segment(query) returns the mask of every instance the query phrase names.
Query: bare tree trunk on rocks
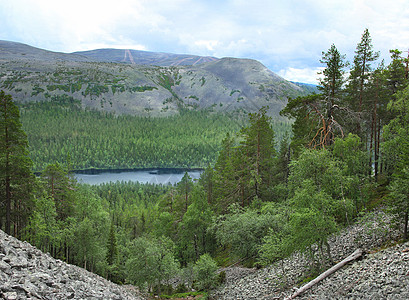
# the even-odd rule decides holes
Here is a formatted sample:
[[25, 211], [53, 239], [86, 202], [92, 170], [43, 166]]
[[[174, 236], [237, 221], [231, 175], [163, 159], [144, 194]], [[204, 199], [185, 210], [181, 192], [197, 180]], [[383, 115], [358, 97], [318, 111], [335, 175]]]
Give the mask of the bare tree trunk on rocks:
[[362, 256], [362, 251], [361, 249], [357, 249], [356, 251], [346, 258], [323, 273], [316, 278], [300, 288], [292, 295], [286, 298], [285, 299], [285, 300], [289, 300], [293, 299], [303, 293], [311, 287], [320, 281], [324, 279], [334, 273], [348, 263]]

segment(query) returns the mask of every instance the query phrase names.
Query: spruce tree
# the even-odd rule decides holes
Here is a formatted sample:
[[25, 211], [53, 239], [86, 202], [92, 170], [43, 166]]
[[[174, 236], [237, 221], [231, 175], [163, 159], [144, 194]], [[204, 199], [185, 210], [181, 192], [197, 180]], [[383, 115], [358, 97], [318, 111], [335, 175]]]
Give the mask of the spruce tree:
[[110, 230], [107, 245], [107, 253], [106, 257], [108, 265], [110, 265], [114, 264], [116, 257], [118, 253], [116, 236], [115, 231], [115, 227], [114, 222], [111, 222]]
[[57, 211], [57, 220], [64, 220], [68, 217], [73, 213], [73, 206], [74, 198], [73, 191], [74, 183], [72, 179], [68, 173], [59, 163], [54, 163], [56, 164], [51, 164], [46, 167], [41, 176], [45, 183], [45, 187], [50, 197], [54, 200]]
[[241, 135], [243, 139], [240, 145], [240, 149], [243, 154], [243, 159], [247, 165], [243, 170], [247, 176], [248, 194], [247, 198], [249, 203], [255, 197], [264, 200], [269, 200], [270, 195], [268, 191], [273, 182], [273, 169], [276, 157], [275, 142], [275, 135], [270, 123], [271, 119], [266, 114], [266, 108], [262, 107], [257, 113], [249, 113], [249, 120], [250, 123], [248, 127], [244, 127], [241, 131]]
[[345, 73], [344, 68], [349, 64], [345, 60], [346, 56], [341, 54], [333, 43], [330, 48], [327, 52], [322, 52], [322, 58], [320, 62], [325, 65], [325, 68], [322, 72], [318, 73], [324, 76], [319, 80], [320, 86], [319, 84], [318, 88], [324, 95], [328, 97], [333, 106], [340, 97], [343, 90], [343, 86], [345, 81], [344, 76]]

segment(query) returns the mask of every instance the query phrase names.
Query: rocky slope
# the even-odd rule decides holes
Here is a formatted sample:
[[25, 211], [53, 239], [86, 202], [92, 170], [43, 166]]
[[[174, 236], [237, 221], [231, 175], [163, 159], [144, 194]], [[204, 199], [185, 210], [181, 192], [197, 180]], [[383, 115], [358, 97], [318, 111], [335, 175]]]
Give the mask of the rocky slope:
[[[390, 227], [389, 216], [380, 211], [348, 228], [330, 240], [333, 256], [336, 261], [343, 259], [357, 248], [363, 249], [365, 254], [362, 259], [345, 266], [295, 299], [409, 299], [409, 243], [398, 244], [382, 249], [378, 248], [389, 240], [398, 239], [398, 232]], [[0, 231], [0, 298], [5, 299], [137, 299], [144, 299], [131, 289], [119, 286], [83, 269], [55, 259], [32, 246], [26, 242], [22, 242]], [[290, 296], [299, 285], [298, 279], [308, 267], [307, 260], [303, 255], [297, 254], [284, 261], [285, 277], [280, 266], [273, 266], [259, 270], [236, 267], [226, 269], [226, 284], [211, 294], [212, 299], [284, 299]]]
[[22, 242], [6, 234], [0, 230], [0, 298], [5, 299], [105, 299], [119, 299], [131, 300], [143, 299], [142, 297], [130, 292], [123, 287], [119, 286], [108, 281], [101, 277], [76, 266], [70, 265], [55, 259], [32, 246], [26, 242]]
[[[349, 255], [357, 248], [363, 249], [366, 253], [362, 260], [357, 261], [346, 266], [295, 299], [409, 299], [409, 243], [401, 244], [381, 250], [377, 249], [391, 238], [397, 240], [398, 232], [391, 229], [388, 216], [382, 212], [378, 212], [367, 219], [348, 228], [338, 235], [332, 238], [330, 242], [334, 258], [337, 262]], [[227, 283], [213, 294], [213, 299], [284, 299], [290, 296], [300, 284], [297, 280], [308, 268], [306, 257], [298, 254], [284, 261], [285, 275], [281, 270], [281, 266], [272, 266], [261, 270], [238, 268], [231, 268], [227, 270]]]
[[[270, 106], [269, 115], [277, 117], [281, 109], [286, 105], [288, 97], [294, 97], [308, 93], [303, 88], [280, 77], [255, 60], [230, 58], [217, 59], [188, 56], [189, 57], [167, 54], [157, 55], [138, 52], [141, 57], [137, 59], [137, 53], [111, 49], [106, 51], [101, 50], [75, 54], [57, 53], [35, 48], [22, 44], [0, 41], [0, 89], [13, 96], [14, 100], [23, 102], [48, 100], [64, 95], [80, 100], [83, 106], [123, 114], [154, 115], [167, 115], [176, 113], [184, 109], [206, 109], [216, 111], [238, 111], [253, 112], [264, 106]], [[123, 57], [127, 53], [134, 63], [118, 63], [119, 57]]]

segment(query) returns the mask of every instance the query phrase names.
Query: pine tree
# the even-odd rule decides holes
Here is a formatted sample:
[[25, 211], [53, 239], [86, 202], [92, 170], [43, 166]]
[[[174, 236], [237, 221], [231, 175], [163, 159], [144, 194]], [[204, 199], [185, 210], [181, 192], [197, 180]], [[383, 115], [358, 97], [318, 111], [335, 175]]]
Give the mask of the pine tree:
[[334, 126], [339, 125], [336, 121], [335, 110], [338, 109], [342, 101], [343, 86], [345, 81], [344, 76], [345, 73], [344, 68], [348, 65], [345, 61], [345, 55], [341, 55], [333, 43], [327, 52], [322, 52], [322, 59], [319, 61], [327, 66], [325, 68], [322, 72], [323, 78], [319, 80], [320, 84], [318, 88], [323, 93], [324, 100], [321, 108], [319, 109], [324, 117], [322, 124], [325, 135], [325, 145], [331, 145], [334, 140]]
[[407, 83], [407, 78], [405, 78], [406, 72], [405, 61], [406, 63], [407, 59], [405, 59], [401, 56], [402, 52], [396, 49], [390, 51], [392, 62], [388, 65], [387, 70], [388, 76], [387, 81], [387, 85], [393, 95], [398, 91], [404, 89]]
[[[27, 222], [33, 200], [32, 192], [34, 177], [31, 171], [32, 166], [32, 162], [28, 155], [28, 146], [27, 137], [22, 128], [19, 111], [18, 107], [14, 104], [10, 95], [6, 95], [2, 90], [0, 93], [0, 191], [2, 201], [0, 205], [5, 207], [0, 211], [5, 212], [5, 215], [0, 215], [0, 225], [4, 225], [6, 233], [19, 236], [22, 228]], [[3, 223], [3, 218], [5, 218], [5, 223]]]
[[366, 108], [365, 105], [368, 97], [367, 93], [367, 83], [372, 70], [372, 63], [377, 60], [379, 56], [379, 52], [374, 52], [372, 42], [368, 29], [365, 29], [360, 42], [357, 46], [354, 59], [353, 66], [350, 72], [349, 80], [347, 88], [350, 107], [351, 109], [359, 114], [360, 119], [357, 124], [351, 124], [356, 127], [351, 130], [356, 130], [359, 135], [363, 138], [363, 134], [360, 134], [364, 119], [363, 114]]

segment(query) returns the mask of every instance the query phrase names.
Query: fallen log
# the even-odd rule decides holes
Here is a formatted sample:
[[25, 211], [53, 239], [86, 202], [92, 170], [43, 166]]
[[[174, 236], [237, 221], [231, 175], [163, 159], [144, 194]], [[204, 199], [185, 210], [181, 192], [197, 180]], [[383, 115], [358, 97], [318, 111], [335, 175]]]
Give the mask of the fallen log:
[[286, 298], [285, 299], [285, 300], [289, 300], [293, 299], [304, 292], [317, 283], [322, 280], [329, 276], [341, 268], [348, 263], [355, 260], [360, 257], [363, 253], [361, 249], [357, 249], [356, 251], [349, 256], [326, 271], [313, 280], [309, 282], [300, 288], [292, 295]]

